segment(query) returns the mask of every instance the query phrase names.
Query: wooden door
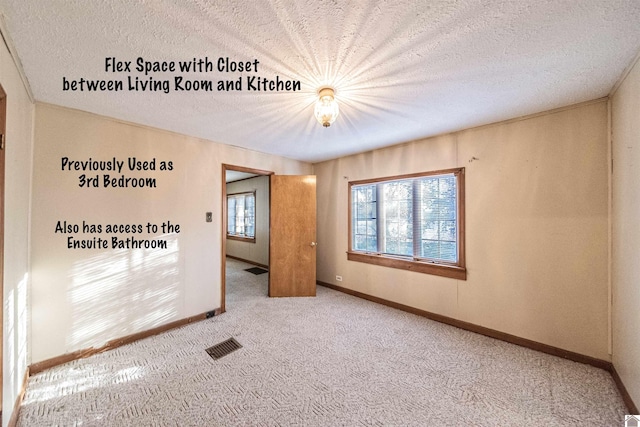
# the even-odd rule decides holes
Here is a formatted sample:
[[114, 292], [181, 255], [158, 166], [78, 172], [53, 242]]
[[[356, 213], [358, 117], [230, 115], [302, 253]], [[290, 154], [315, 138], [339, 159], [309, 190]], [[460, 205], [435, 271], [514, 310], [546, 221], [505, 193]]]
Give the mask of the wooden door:
[[307, 176], [271, 175], [271, 193], [270, 213], [269, 296], [273, 297], [316, 296], [316, 177], [312, 175]]

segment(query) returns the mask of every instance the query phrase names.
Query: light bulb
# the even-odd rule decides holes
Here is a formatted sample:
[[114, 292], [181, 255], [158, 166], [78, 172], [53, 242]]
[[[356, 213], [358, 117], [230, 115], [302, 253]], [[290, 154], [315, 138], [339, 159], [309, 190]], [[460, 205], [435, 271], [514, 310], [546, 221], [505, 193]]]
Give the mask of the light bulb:
[[339, 113], [339, 108], [334, 96], [334, 92], [333, 88], [325, 87], [319, 90], [318, 94], [319, 98], [315, 105], [314, 114], [319, 123], [320, 123], [325, 127], [329, 127], [336, 119]]

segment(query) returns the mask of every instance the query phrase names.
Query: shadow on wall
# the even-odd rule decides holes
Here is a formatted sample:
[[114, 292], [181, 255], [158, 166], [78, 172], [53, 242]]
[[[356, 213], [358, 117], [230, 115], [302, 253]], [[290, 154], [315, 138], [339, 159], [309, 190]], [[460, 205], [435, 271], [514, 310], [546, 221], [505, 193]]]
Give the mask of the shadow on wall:
[[74, 264], [72, 271], [71, 286], [68, 293], [72, 310], [72, 329], [66, 345], [72, 348], [88, 348], [104, 345], [107, 341], [156, 327], [177, 319], [180, 311], [179, 284], [179, 243], [176, 233], [159, 236], [155, 239], [167, 241], [167, 248], [143, 249], [117, 249], [101, 253]]
[[7, 347], [5, 355], [9, 358], [8, 365], [10, 368], [9, 376], [10, 382], [9, 390], [15, 390], [22, 385], [23, 380], [22, 376], [27, 365], [27, 285], [29, 280], [29, 276], [26, 272], [21, 280], [15, 289], [10, 289], [7, 296], [4, 309], [6, 325], [7, 325], [6, 331], [7, 337], [5, 341]]

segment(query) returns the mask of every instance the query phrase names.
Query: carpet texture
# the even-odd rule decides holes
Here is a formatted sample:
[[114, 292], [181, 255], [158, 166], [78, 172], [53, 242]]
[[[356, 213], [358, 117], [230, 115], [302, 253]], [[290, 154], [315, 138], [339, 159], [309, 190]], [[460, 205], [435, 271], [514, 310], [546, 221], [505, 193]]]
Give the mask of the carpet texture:
[[[319, 287], [316, 298], [267, 298], [267, 277], [242, 271], [249, 265], [228, 259], [227, 313], [122, 347], [45, 371], [30, 378], [19, 418], [19, 426], [250, 426], [464, 426], [622, 426], [626, 409], [610, 375], [602, 370], [523, 348]], [[244, 347], [216, 361], [209, 357], [205, 349], [233, 335]]]

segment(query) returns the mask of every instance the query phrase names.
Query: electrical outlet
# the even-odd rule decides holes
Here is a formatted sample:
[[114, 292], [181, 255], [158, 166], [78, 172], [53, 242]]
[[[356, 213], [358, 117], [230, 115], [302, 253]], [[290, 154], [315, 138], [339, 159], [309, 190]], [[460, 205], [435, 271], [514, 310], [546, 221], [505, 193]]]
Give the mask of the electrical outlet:
[[212, 212], [206, 212], [206, 222], [212, 222]]
[[336, 281], [342, 282], [341, 281], [343, 280], [342, 276], [338, 275], [336, 275]]

